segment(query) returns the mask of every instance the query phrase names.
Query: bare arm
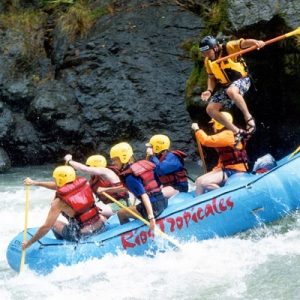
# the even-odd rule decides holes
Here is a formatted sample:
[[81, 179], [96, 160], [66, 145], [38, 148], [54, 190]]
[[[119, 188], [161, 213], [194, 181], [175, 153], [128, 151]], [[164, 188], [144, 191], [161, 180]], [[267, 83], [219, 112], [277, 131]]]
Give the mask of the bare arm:
[[128, 192], [127, 188], [125, 187], [120, 183], [120, 185], [119, 186], [109, 187], [98, 187], [97, 192], [97, 193], [106, 192]]
[[86, 166], [86, 165], [73, 160], [72, 157], [72, 155], [68, 154], [63, 159], [71, 166], [75, 169], [79, 171], [83, 172], [90, 175], [96, 175], [103, 176], [109, 180], [113, 183], [116, 183], [120, 181], [118, 177], [114, 172], [107, 168], [103, 167], [92, 167]]
[[214, 91], [214, 90], [216, 86], [216, 80], [214, 76], [213, 75], [209, 75], [208, 77], [207, 84], [207, 89], [213, 91]]
[[257, 46], [258, 50], [259, 49], [265, 46], [265, 42], [261, 40], [251, 39], [244, 39], [246, 40], [242, 40], [240, 45], [241, 47], [241, 49], [245, 49], [253, 46]]
[[103, 175], [103, 172], [100, 172], [103, 170], [99, 170], [100, 168], [100, 167], [98, 168], [90, 167], [83, 164], [75, 161], [73, 160], [69, 160], [68, 163], [71, 166], [75, 169], [79, 171], [81, 171], [90, 175]]
[[214, 76], [213, 75], [209, 75], [208, 77], [207, 84], [207, 90], [205, 91], [201, 94], [201, 98], [203, 101], [207, 101], [211, 96], [215, 88], [216, 84], [216, 80]]
[[22, 243], [22, 249], [24, 250], [29, 247], [35, 242], [39, 240], [41, 238], [48, 233], [48, 231], [52, 228], [61, 212], [61, 201], [59, 198], [55, 198], [52, 203], [47, 217], [45, 223], [41, 226], [33, 237], [29, 240]]
[[27, 185], [38, 186], [46, 188], [53, 190], [56, 190], [56, 185], [54, 181], [41, 181], [33, 180], [29, 177], [28, 177], [23, 181], [24, 185]]
[[153, 230], [155, 229], [156, 221], [155, 223], [155, 218], [153, 212], [152, 206], [148, 195], [145, 192], [142, 196], [141, 194], [141, 199], [146, 209], [148, 216], [148, 217], [150, 224], [150, 229]]

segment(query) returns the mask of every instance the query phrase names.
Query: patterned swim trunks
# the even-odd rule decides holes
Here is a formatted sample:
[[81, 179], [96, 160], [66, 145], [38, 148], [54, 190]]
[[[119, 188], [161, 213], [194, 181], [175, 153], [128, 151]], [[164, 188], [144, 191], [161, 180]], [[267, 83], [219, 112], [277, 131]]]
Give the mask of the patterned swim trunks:
[[[234, 103], [228, 96], [226, 92], [228, 88], [228, 87], [222, 89], [222, 87], [210, 98], [209, 103], [220, 103], [222, 104], [224, 109], [230, 109], [234, 104]], [[245, 77], [237, 80], [230, 84], [229, 88], [230, 86], [234, 86], [238, 88], [240, 93], [242, 96], [249, 90], [251, 83], [250, 79], [249, 77]]]

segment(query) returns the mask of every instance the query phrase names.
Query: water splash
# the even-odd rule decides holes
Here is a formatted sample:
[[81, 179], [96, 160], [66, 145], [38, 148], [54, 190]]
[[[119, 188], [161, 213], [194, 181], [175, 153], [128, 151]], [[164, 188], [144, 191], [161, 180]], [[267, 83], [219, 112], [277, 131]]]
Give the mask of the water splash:
[[[114, 299], [151, 299], [155, 298], [174, 299], [204, 299], [209, 300], [222, 299], [282, 299], [297, 300], [300, 293], [300, 212], [296, 212], [277, 222], [242, 233], [234, 237], [223, 239], [214, 239], [200, 242], [192, 241], [185, 243], [182, 250], [175, 250], [165, 249], [165, 241], [156, 239], [157, 247], [162, 247], [163, 251], [156, 254], [142, 257], [129, 256], [121, 250], [115, 255], [108, 254], [101, 259], [94, 259], [71, 266], [59, 266], [51, 273], [45, 276], [40, 276], [27, 269], [20, 276], [8, 268], [5, 256], [7, 244], [15, 234], [22, 230], [23, 224], [24, 198], [24, 188], [12, 180], [11, 185], [0, 191], [3, 207], [0, 213], [1, 226], [0, 231], [2, 239], [0, 246], [0, 299], [22, 300], [27, 299], [43, 299], [47, 300], [58, 299], [86, 299], [104, 294], [107, 300]], [[30, 226], [39, 226], [43, 221], [48, 211], [53, 192], [41, 188], [31, 189]]]

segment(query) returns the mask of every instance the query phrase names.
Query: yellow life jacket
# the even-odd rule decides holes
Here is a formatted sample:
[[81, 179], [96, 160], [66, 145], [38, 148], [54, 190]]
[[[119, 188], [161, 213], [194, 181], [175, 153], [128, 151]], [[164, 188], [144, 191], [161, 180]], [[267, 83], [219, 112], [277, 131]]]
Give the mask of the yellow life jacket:
[[[230, 58], [219, 63], [212, 61], [207, 58], [206, 62], [211, 70], [214, 76], [220, 84], [224, 86], [228, 85], [234, 81], [248, 76], [248, 74], [247, 67], [245, 62], [241, 56], [237, 56], [237, 57]], [[218, 58], [224, 57], [228, 55], [226, 44], [226, 43], [222, 45], [222, 49], [220, 54]]]
[[221, 85], [227, 85], [234, 81], [248, 76], [248, 73], [246, 69], [244, 64], [241, 62], [235, 62], [231, 59], [227, 59], [229, 60], [222, 61], [218, 63], [208, 60], [208, 64], [213, 74], [217, 80]]

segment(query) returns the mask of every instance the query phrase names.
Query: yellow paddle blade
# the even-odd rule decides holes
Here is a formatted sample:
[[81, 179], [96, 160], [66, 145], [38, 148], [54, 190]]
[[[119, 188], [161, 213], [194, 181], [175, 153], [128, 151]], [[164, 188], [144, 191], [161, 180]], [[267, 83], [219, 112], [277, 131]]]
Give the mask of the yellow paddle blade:
[[290, 155], [288, 159], [290, 159], [296, 155], [300, 150], [300, 146], [298, 146], [296, 150]]
[[289, 37], [295, 35], [299, 35], [300, 33], [300, 27], [299, 27], [293, 31], [290, 32], [284, 35], [287, 37]]
[[[25, 187], [25, 219], [24, 226], [23, 237], [23, 241], [26, 241], [27, 239], [27, 235], [28, 219], [29, 201], [29, 187], [27, 184]], [[20, 265], [20, 271], [21, 273], [24, 269], [25, 262], [26, 250], [22, 250], [22, 253]]]
[[19, 271], [20, 273], [24, 271], [25, 259], [26, 254], [26, 250], [22, 250], [22, 254], [21, 258], [20, 269]]

